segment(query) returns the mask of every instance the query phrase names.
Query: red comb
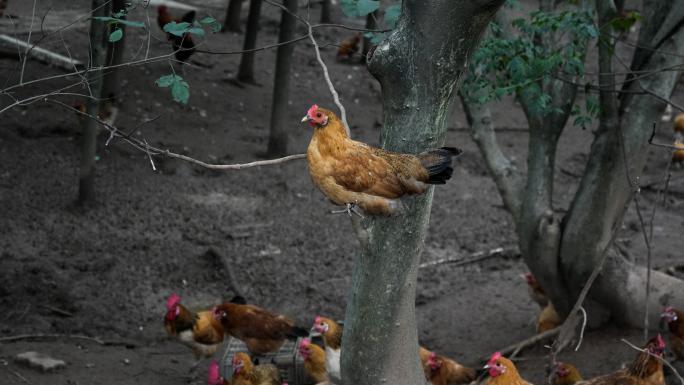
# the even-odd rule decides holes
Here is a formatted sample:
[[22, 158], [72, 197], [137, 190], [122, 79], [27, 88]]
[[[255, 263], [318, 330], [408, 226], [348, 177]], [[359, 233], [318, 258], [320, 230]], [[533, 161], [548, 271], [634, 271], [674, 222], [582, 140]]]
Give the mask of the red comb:
[[536, 281], [535, 280], [532, 274], [531, 273], [527, 273], [525, 276], [526, 279], [528, 283], [532, 283]]
[[315, 319], [315, 323], [318, 323], [322, 318], [321, 316], [317, 316]]
[[299, 349], [303, 349], [306, 346], [310, 344], [310, 343], [309, 339], [303, 339], [299, 346]]
[[658, 334], [657, 340], [658, 338], [658, 343], [659, 347], [664, 348], [665, 346], [665, 344], [663, 340], [662, 339], [660, 334]]
[[179, 303], [180, 303], [180, 297], [175, 293], [168, 298], [167, 303], [167, 309], [171, 310], [172, 309]]
[[502, 357], [500, 352], [495, 352], [492, 356], [489, 362], [489, 364], [493, 363], [496, 360]]
[[673, 310], [672, 306], [669, 306], [665, 308], [664, 312], [667, 313], [671, 312]]
[[314, 104], [308, 111], [307, 114], [307, 116], [312, 117], [314, 112], [319, 108], [318, 106]]
[[212, 384], [217, 384], [222, 382], [222, 379], [219, 372], [219, 366], [217, 362], [216, 361], [212, 361], [209, 368], [209, 382]]
[[435, 354], [433, 351], [430, 356], [431, 359], [434, 358]]

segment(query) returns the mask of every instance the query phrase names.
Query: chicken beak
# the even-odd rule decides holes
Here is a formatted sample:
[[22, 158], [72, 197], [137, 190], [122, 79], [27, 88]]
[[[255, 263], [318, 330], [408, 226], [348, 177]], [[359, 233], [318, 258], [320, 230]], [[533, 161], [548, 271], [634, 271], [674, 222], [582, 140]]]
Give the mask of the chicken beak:
[[302, 122], [306, 122], [310, 120], [311, 120], [308, 116], [308, 115], [304, 117], [301, 121]]
[[487, 364], [482, 368], [485, 369], [491, 369], [492, 367], [488, 364]]

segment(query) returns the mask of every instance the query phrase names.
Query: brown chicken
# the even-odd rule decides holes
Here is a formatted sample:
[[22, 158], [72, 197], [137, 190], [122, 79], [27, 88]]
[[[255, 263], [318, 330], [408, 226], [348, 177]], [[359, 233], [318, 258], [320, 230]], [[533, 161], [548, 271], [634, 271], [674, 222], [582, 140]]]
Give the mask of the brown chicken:
[[328, 380], [328, 375], [325, 366], [325, 351], [317, 345], [310, 343], [309, 339], [303, 339], [298, 348], [304, 360], [304, 367], [306, 375], [312, 383], [317, 384]]
[[330, 319], [324, 318], [317, 316], [312, 330], [318, 331], [322, 335], [325, 346], [325, 368], [329, 377], [336, 383], [341, 383], [340, 357], [341, 353], [341, 343], [343, 335], [343, 330], [341, 326]]
[[359, 51], [360, 33], [356, 33], [351, 39], [345, 40], [341, 43], [336, 56], [338, 59], [346, 55], [349, 59]]
[[576, 368], [572, 365], [563, 363], [559, 363], [552, 371], [552, 385], [572, 385], [583, 380]]
[[216, 361], [212, 361], [209, 368], [208, 375], [209, 378], [208, 385], [229, 385], [229, 382], [224, 379], [220, 376], [220, 372], [218, 363]]
[[528, 287], [528, 293], [532, 300], [538, 304], [543, 310], [548, 304], [548, 298], [531, 273], [527, 273], [525, 276]]
[[399, 198], [405, 195], [422, 194], [431, 184], [444, 184], [453, 176], [452, 157], [460, 154], [462, 150], [452, 147], [444, 147], [416, 155], [395, 153], [375, 148], [349, 138], [340, 120], [330, 111], [313, 105], [302, 121], [307, 121], [314, 130], [314, 134], [307, 151], [307, 157], [310, 176], [313, 182], [335, 205], [348, 207], [343, 212], [352, 213], [357, 205], [369, 214], [395, 214], [401, 212], [403, 206]]
[[669, 306], [665, 310], [661, 317], [668, 323], [670, 348], [675, 355], [681, 360], [684, 360], [684, 313]]
[[223, 328], [218, 320], [212, 318], [212, 311], [204, 311], [196, 314], [188, 310], [180, 304], [180, 297], [174, 293], [167, 300], [167, 311], [164, 322], [165, 329], [172, 339], [185, 345], [192, 350], [197, 361], [196, 366], [202, 358], [211, 356], [216, 352], [218, 345], [222, 343], [224, 338], [224, 332]]
[[430, 374], [430, 368], [428, 365], [428, 361], [433, 352], [430, 351], [420, 346], [419, 347], [420, 356], [421, 360], [421, 363], [424, 373], [426, 380], [429, 380]]
[[226, 333], [243, 341], [251, 354], [262, 354], [275, 351], [283, 345], [286, 339], [295, 341], [299, 337], [307, 337], [310, 333], [305, 329], [294, 325], [293, 321], [289, 317], [276, 314], [253, 305], [230, 303], [225, 303], [213, 309], [213, 317], [219, 320]]
[[[171, 41], [173, 45], [175, 53], [174, 54], [177, 60], [184, 63], [195, 51], [195, 45], [191, 38], [189, 33], [186, 33], [182, 36], [178, 36], [167, 33], [167, 40]], [[160, 5], [158, 8], [157, 22], [160, 29], [164, 30], [164, 26], [172, 22], [179, 24], [185, 22], [190, 23], [194, 22], [196, 11], [190, 11], [183, 15], [181, 19], [177, 19], [169, 13], [166, 6]]]
[[277, 367], [275, 365], [267, 364], [254, 366], [249, 356], [245, 353], [238, 353], [232, 358], [233, 373], [229, 385], [281, 385], [282, 379]]
[[675, 134], [680, 141], [684, 136], [684, 113], [680, 113], [682, 114], [677, 115], [674, 120], [674, 130]]
[[469, 382], [475, 379], [476, 373], [474, 369], [467, 367], [461, 365], [452, 360], [436, 355], [432, 352], [427, 362], [430, 372], [429, 378], [427, 378], [429, 385], [456, 385]]
[[[110, 94], [108, 98], [102, 102], [98, 113], [98, 117], [108, 124], [113, 125], [118, 114], [118, 104], [113, 94]], [[86, 115], [81, 114], [86, 112], [86, 108], [79, 99], [72, 102], [72, 107], [83, 113], [75, 112], [76, 118], [81, 125], [85, 124]], [[98, 124], [98, 132], [109, 131]]]
[[672, 156], [672, 163], [676, 165], [678, 167], [680, 167], [684, 165], [684, 143], [680, 142], [675, 142], [675, 146], [681, 149], [675, 151]]
[[537, 325], [537, 333], [540, 334], [546, 331], [554, 329], [562, 325], [562, 322], [553, 305], [550, 301], [549, 301], [547, 306], [542, 310], [538, 318]]
[[483, 367], [489, 371], [490, 376], [487, 380], [486, 385], [532, 385], [532, 384], [522, 379], [514, 365], [511, 361], [501, 356], [501, 352], [495, 352], [492, 356], [488, 363]]
[[[611, 374], [581, 382], [580, 384], [595, 385], [665, 385], [662, 362], [656, 358], [644, 352], [640, 352], [632, 363], [626, 368]], [[664, 357], [664, 344], [660, 335], [656, 338], [652, 338], [646, 345], [644, 349], [657, 356]]]

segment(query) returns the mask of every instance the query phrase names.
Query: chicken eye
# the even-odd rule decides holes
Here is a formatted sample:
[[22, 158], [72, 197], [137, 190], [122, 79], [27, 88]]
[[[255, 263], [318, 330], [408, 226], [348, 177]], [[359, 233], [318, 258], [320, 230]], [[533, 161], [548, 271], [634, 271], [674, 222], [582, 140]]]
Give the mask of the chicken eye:
[[321, 118], [322, 116], [322, 114], [321, 113], [317, 113], [316, 117]]
[[222, 314], [222, 317], [226, 317], [227, 315], [226, 311], [225, 313], [224, 311]]

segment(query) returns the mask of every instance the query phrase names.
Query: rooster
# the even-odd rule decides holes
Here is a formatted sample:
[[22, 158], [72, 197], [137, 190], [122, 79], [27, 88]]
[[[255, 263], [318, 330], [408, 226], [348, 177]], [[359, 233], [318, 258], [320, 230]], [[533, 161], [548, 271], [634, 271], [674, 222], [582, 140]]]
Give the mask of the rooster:
[[[176, 59], [182, 63], [184, 63], [195, 51], [195, 45], [191, 38], [189, 33], [186, 33], [182, 36], [178, 36], [167, 33], [167, 40], [171, 41], [173, 45], [175, 53], [174, 54]], [[193, 10], [184, 14], [180, 20], [174, 17], [167, 11], [167, 7], [161, 4], [158, 8], [157, 22], [160, 29], [164, 30], [164, 26], [172, 22], [175, 22], [179, 24], [184, 22], [193, 23], [195, 16], [195, 11]]]
[[262, 365], [254, 365], [249, 357], [246, 353], [237, 353], [232, 360], [233, 372], [229, 385], [281, 385], [282, 381], [280, 373], [275, 365], [268, 364]]
[[474, 369], [467, 367], [461, 365], [452, 360], [436, 355], [432, 352], [426, 363], [430, 370], [430, 374], [428, 380], [428, 385], [455, 385], [469, 382], [475, 379], [476, 373]]
[[357, 205], [369, 214], [396, 214], [402, 211], [403, 206], [399, 198], [405, 195], [421, 194], [434, 184], [444, 184], [453, 176], [452, 157], [460, 154], [462, 150], [452, 147], [444, 147], [416, 155], [395, 153], [372, 147], [350, 139], [339, 119], [330, 111], [313, 105], [301, 122], [307, 121], [314, 130], [314, 134], [307, 151], [307, 157], [310, 176], [313, 182], [336, 206], [347, 206], [346, 210], [338, 211], [361, 216], [356, 209]]
[[325, 345], [325, 368], [329, 376], [334, 383], [341, 383], [340, 359], [341, 349], [341, 343], [343, 334], [343, 330], [341, 326], [335, 322], [329, 319], [317, 316], [312, 330], [315, 330], [321, 334]]
[[328, 375], [325, 366], [325, 351], [317, 345], [310, 343], [309, 339], [303, 339], [298, 348], [304, 360], [304, 366], [305, 372], [310, 381], [315, 384], [328, 381]]
[[171, 339], [185, 345], [192, 350], [197, 361], [193, 366], [193, 368], [200, 362], [202, 358], [211, 356], [216, 352], [218, 345], [222, 343], [224, 338], [224, 330], [219, 321], [214, 319], [213, 320], [211, 311], [204, 311], [196, 314], [190, 311], [180, 304], [180, 297], [174, 293], [167, 299], [167, 312], [164, 321], [165, 328]]
[[352, 38], [345, 40], [341, 43], [336, 56], [337, 59], [346, 55], [349, 59], [350, 58], [357, 53], [359, 49], [358, 45], [360, 40], [360, 33], [356, 33]]
[[548, 303], [548, 298], [531, 273], [527, 273], [525, 276], [528, 287], [527, 286], [529, 295], [533, 301], [537, 303], [542, 309], [546, 307]]
[[231, 302], [220, 305], [213, 310], [213, 318], [219, 320], [226, 333], [243, 341], [251, 354], [262, 354], [278, 350], [284, 343], [286, 339], [294, 341], [299, 337], [307, 337], [310, 333], [305, 329], [294, 325], [292, 319], [286, 316], [276, 314], [253, 305], [245, 305]]
[[681, 360], [684, 360], [684, 313], [669, 306], [665, 310], [661, 317], [667, 322], [669, 331], [669, 338], [671, 349], [675, 356]]
[[492, 356], [488, 363], [483, 367], [489, 371], [490, 376], [487, 380], [486, 385], [532, 385], [532, 384], [522, 379], [514, 365], [511, 361], [501, 356], [501, 352], [495, 352]]
[[582, 382], [581, 384], [594, 385], [665, 385], [662, 362], [651, 354], [661, 357], [664, 357], [664, 343], [659, 334], [656, 338], [651, 338], [644, 348], [647, 352], [640, 352], [632, 363], [628, 367], [614, 373], [606, 375]]
[[572, 365], [563, 363], [560, 363], [554, 367], [552, 371], [552, 385], [573, 385], [583, 380], [576, 368]]

